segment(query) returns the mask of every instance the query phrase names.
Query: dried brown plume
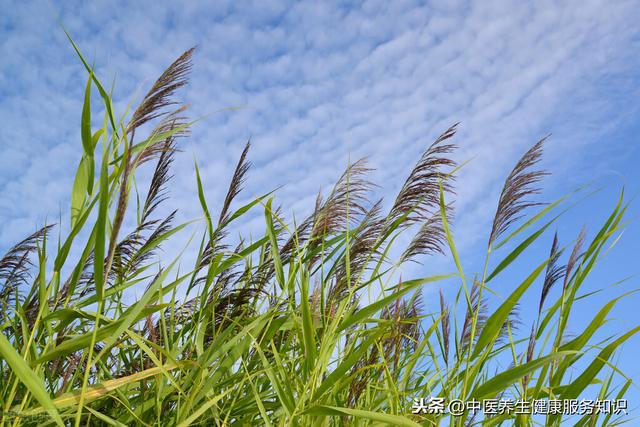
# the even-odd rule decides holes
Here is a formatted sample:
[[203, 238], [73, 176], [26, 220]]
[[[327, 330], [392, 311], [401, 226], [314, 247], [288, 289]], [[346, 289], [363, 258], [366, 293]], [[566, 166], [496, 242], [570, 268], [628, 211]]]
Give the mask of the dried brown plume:
[[541, 204], [539, 203], [526, 200], [529, 195], [540, 193], [540, 190], [534, 186], [548, 173], [541, 170], [530, 170], [541, 160], [543, 145], [546, 139], [546, 137], [538, 142], [522, 156], [505, 181], [500, 197], [493, 223], [488, 245], [491, 246], [495, 240], [507, 230], [509, 226], [523, 216], [523, 211], [527, 208]]
[[449, 362], [450, 331], [450, 313], [449, 308], [446, 303], [444, 297], [442, 290], [440, 290], [440, 300], [441, 322], [441, 328], [443, 344], [443, 357], [446, 365], [448, 366]]
[[187, 50], [166, 69], [154, 84], [135, 111], [129, 124], [126, 130], [130, 133], [145, 123], [167, 113], [162, 109], [176, 103], [171, 98], [175, 91], [187, 84], [189, 72], [192, 66], [192, 56], [196, 47]]
[[550, 291], [564, 273], [565, 267], [557, 264], [561, 253], [558, 249], [558, 235], [555, 233], [546, 270], [544, 283], [542, 288], [539, 305], [539, 313], [541, 312], [546, 298]]
[[447, 142], [456, 133], [457, 122], [439, 136], [424, 152], [403, 185], [394, 202], [389, 215], [391, 223], [409, 212], [406, 224], [409, 225], [413, 222], [428, 219], [432, 214], [433, 208], [439, 204], [440, 182], [444, 191], [452, 191], [451, 182], [454, 178], [441, 169], [446, 167], [455, 168], [456, 164], [448, 155], [458, 146]]
[[586, 236], [586, 227], [583, 227], [580, 232], [566, 266], [565, 276], [563, 286], [565, 290], [570, 279], [570, 276], [575, 265], [579, 259], [581, 255], [580, 253]]

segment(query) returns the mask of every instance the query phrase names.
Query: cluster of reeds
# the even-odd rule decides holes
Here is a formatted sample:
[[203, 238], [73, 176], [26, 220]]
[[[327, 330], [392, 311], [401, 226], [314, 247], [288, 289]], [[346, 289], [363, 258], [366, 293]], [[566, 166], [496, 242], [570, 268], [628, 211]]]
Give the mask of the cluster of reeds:
[[[425, 150], [386, 213], [381, 201], [371, 202], [372, 186], [364, 160], [351, 164], [328, 194], [318, 196], [313, 213], [299, 224], [286, 219], [274, 206], [271, 192], [239, 208], [235, 202], [249, 169], [247, 143], [216, 217], [212, 215], [199, 173], [196, 182], [206, 230], [192, 249], [198, 256], [189, 269], [177, 259], [161, 260], [157, 251], [190, 223], [175, 224], [176, 215], [160, 216], [158, 206], [170, 203], [166, 190], [173, 158], [191, 123], [184, 118], [185, 108], [175, 103], [174, 92], [186, 83], [194, 50], [185, 51], [160, 77], [133, 113], [116, 116], [109, 93], [76, 49], [88, 73], [81, 128], [83, 154], [73, 184], [69, 233], [52, 242], [53, 226], [48, 224], [10, 249], [0, 262], [0, 426], [11, 425], [370, 425], [532, 425], [536, 419], [525, 414], [472, 415], [411, 414], [413, 398], [433, 396], [467, 400], [509, 396], [523, 400], [582, 397], [586, 389], [603, 398], [622, 398], [630, 385], [611, 361], [613, 354], [638, 328], [596, 343], [594, 337], [621, 296], [608, 301], [587, 326], [570, 339], [566, 328], [578, 301], [591, 295], [581, 290], [593, 267], [619, 236], [626, 208], [622, 197], [600, 230], [590, 240], [583, 232], [569, 249], [554, 235], [549, 256], [534, 262], [528, 275], [513, 285], [508, 296], [495, 295], [490, 286], [515, 259], [523, 256], [532, 243], [546, 237], [567, 197], [543, 206], [525, 222], [520, 219], [535, 204], [530, 198], [545, 173], [537, 168], [545, 141], [540, 141], [526, 153], [506, 179], [488, 238], [485, 268], [471, 280], [457, 254], [450, 226], [456, 166], [451, 157], [456, 126], [450, 128]], [[399, 280], [396, 271], [402, 264], [437, 253], [453, 257], [457, 273]], [[264, 234], [230, 246], [227, 230], [257, 210], [264, 212]], [[425, 312], [422, 290], [446, 279], [459, 290], [452, 302], [440, 295], [440, 312]], [[526, 291], [538, 287], [537, 316], [530, 325], [515, 313]], [[142, 182], [136, 180], [137, 205], [131, 210], [133, 181], [140, 166], [151, 161], [157, 166], [144, 195]], [[92, 129], [91, 96], [97, 92], [104, 106], [103, 127]], [[577, 420], [579, 425], [612, 424], [611, 414], [592, 414]], [[550, 415], [536, 421], [558, 426], [563, 416]], [[137, 226], [126, 231], [126, 214], [135, 211]], [[401, 233], [414, 233], [406, 249], [399, 246]], [[133, 302], [125, 295], [134, 288], [141, 296]], [[429, 292], [430, 305], [437, 307], [437, 293]]]

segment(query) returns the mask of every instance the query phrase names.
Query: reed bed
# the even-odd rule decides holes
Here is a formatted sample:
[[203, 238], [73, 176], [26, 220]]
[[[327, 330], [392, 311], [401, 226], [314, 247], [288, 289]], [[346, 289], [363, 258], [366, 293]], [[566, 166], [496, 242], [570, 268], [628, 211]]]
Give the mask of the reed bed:
[[[193, 123], [185, 117], [186, 109], [176, 101], [176, 91], [186, 84], [194, 50], [187, 50], [161, 75], [137, 107], [117, 116], [111, 97], [73, 43], [88, 74], [81, 123], [82, 156], [73, 182], [68, 233], [49, 223], [14, 246], [0, 260], [0, 426], [37, 425], [264, 425], [268, 426], [383, 425], [409, 426], [450, 425], [559, 425], [567, 420], [566, 415], [486, 414], [465, 410], [460, 415], [413, 413], [416, 398], [434, 396], [465, 401], [505, 398], [535, 400], [591, 398], [622, 399], [632, 383], [615, 365], [614, 354], [640, 327], [603, 340], [599, 332], [617, 303], [632, 292], [609, 297], [588, 324], [570, 323], [575, 335], [566, 332], [572, 313], [595, 292], [582, 286], [602, 256], [615, 244], [624, 226], [627, 205], [622, 194], [597, 233], [566, 237], [567, 246], [552, 231], [572, 194], [545, 205], [536, 200], [545, 171], [539, 168], [545, 139], [528, 150], [506, 177], [487, 239], [484, 271], [469, 274], [458, 255], [452, 232], [455, 177], [460, 167], [454, 162], [455, 124], [427, 147], [388, 208], [374, 197], [365, 160], [351, 163], [328, 194], [319, 194], [311, 215], [298, 223], [282, 216], [273, 192], [239, 207], [236, 199], [250, 170], [250, 143], [241, 154], [225, 198], [212, 209], [199, 173], [196, 181], [204, 231], [186, 250], [195, 255], [195, 263], [186, 268], [182, 254], [171, 260], [158, 251], [192, 223], [176, 223], [176, 214], [160, 215], [172, 202], [166, 190], [174, 157]], [[402, 265], [437, 254], [449, 256], [457, 269], [449, 274], [409, 278], [395, 274]], [[228, 230], [257, 212], [264, 217], [263, 235], [242, 238], [231, 245]], [[521, 258], [526, 258], [527, 272], [502, 296], [491, 288]], [[628, 418], [612, 414], [596, 413], [571, 418], [578, 426], [612, 425]], [[425, 309], [423, 289], [437, 289], [441, 282], [455, 288], [454, 298], [428, 291], [430, 312]], [[154, 174], [147, 184], [135, 178], [140, 166], [155, 164]], [[548, 240], [549, 256], [532, 258], [530, 245]], [[100, 98], [102, 126], [96, 130], [91, 98]], [[535, 319], [519, 318], [518, 305], [535, 306]], [[136, 226], [127, 230], [126, 214], [135, 215]], [[125, 295], [133, 289], [140, 296], [133, 301]]]

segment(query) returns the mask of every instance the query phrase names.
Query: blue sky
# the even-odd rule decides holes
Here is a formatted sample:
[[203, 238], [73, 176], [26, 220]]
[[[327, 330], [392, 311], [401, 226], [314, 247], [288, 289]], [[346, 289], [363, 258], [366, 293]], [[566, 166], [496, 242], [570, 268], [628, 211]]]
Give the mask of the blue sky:
[[[79, 128], [82, 93], [86, 77], [59, 24], [67, 28], [87, 57], [94, 59], [101, 80], [116, 82], [116, 108], [121, 112], [134, 96], [140, 98], [159, 73], [186, 48], [198, 45], [191, 83], [182, 93], [192, 117], [202, 117], [176, 160], [171, 192], [183, 220], [200, 217], [192, 159], [196, 156], [210, 201], [221, 200], [238, 156], [248, 138], [254, 142], [250, 156], [254, 164], [243, 196], [245, 200], [281, 185], [277, 199], [299, 218], [308, 212], [319, 188], [328, 189], [349, 160], [367, 155], [382, 196], [393, 197], [421, 151], [452, 123], [459, 122], [457, 160], [473, 160], [461, 170], [457, 183], [455, 235], [464, 258], [476, 269], [503, 180], [518, 157], [539, 138], [551, 133], [543, 165], [554, 174], [546, 180], [543, 199], [550, 200], [589, 182], [602, 191], [581, 203], [557, 228], [565, 245], [571, 243], [584, 223], [592, 233], [607, 214], [623, 185], [631, 197], [638, 194], [640, 62], [640, 8], [635, 1], [432, 1], [303, 2], [245, 1], [126, 2], [122, 1], [62, 2], [0, 0], [0, 249], [5, 248], [33, 230], [36, 225], [68, 211], [68, 195], [81, 150]], [[615, 251], [601, 265], [588, 286], [594, 289], [638, 273], [638, 203], [631, 208], [632, 221]], [[637, 296], [620, 305], [623, 309], [609, 327], [616, 333], [637, 324]], [[631, 358], [640, 348], [640, 338], [628, 342], [622, 360], [629, 375], [640, 380], [640, 370]], [[596, 301], [577, 314], [577, 319], [588, 319]], [[446, 261], [435, 259], [428, 267], [448, 269]], [[259, 230], [261, 218], [245, 225], [245, 230]], [[522, 274], [532, 263], [514, 266]], [[534, 247], [532, 257], [549, 250]], [[637, 287], [638, 279], [632, 279], [625, 289]], [[422, 275], [427, 267], [416, 267], [414, 272]]]

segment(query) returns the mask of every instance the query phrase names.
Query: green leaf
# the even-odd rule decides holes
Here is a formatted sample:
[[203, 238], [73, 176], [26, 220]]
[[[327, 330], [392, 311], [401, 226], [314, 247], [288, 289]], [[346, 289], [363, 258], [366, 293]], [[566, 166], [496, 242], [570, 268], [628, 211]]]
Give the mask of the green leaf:
[[[288, 416], [291, 416], [295, 408], [294, 397], [287, 391], [287, 387], [283, 384], [282, 380], [275, 373], [269, 361], [266, 357], [260, 346], [257, 343], [253, 346], [259, 355], [263, 365], [266, 374], [275, 390], [276, 393]], [[277, 358], [275, 361], [277, 364]], [[285, 378], [284, 381], [288, 381]]]
[[[213, 397], [208, 398], [205, 402], [188, 417], [179, 424], [178, 423], [178, 427], [186, 427], [190, 426], [212, 406], [216, 404], [223, 398], [228, 394], [235, 390], [231, 388]], [[244, 383], [244, 381], [241, 382]]]
[[259, 197], [243, 206], [237, 209], [233, 214], [228, 217], [221, 226], [225, 227], [233, 221], [243, 215], [256, 205], [261, 202], [267, 197], [271, 195], [274, 192], [272, 191]]
[[89, 185], [89, 181], [93, 179], [91, 175], [91, 166], [93, 159], [83, 155], [77, 170], [73, 185], [71, 201], [71, 227], [73, 228], [82, 212], [84, 206]]
[[131, 384], [139, 383], [141, 380], [161, 374], [161, 373], [173, 370], [180, 366], [175, 363], [171, 362], [162, 366], [158, 366], [143, 370], [130, 375], [106, 381], [86, 388], [84, 392], [80, 389], [65, 393], [53, 401], [57, 407], [63, 408], [76, 406], [79, 403], [82, 395], [85, 403], [91, 402], [106, 396], [110, 392]]
[[304, 270], [301, 282], [301, 293], [300, 302], [302, 318], [302, 332], [306, 358], [305, 362], [309, 368], [310, 367], [314, 366], [316, 355], [316, 342], [315, 329], [313, 325], [313, 321], [309, 304], [309, 282], [310, 284], [309, 276]]
[[[66, 356], [78, 350], [89, 347], [92, 341], [93, 331], [90, 331], [83, 334], [74, 336], [64, 341], [60, 344], [41, 355], [31, 364], [34, 366], [53, 360], [57, 358]], [[119, 319], [105, 326], [100, 327], [97, 331], [96, 336], [96, 342], [99, 342], [115, 334], [123, 322], [123, 319]], [[164, 308], [166, 305], [156, 305], [147, 307], [138, 314], [136, 321], [141, 319]]]
[[401, 416], [364, 410], [339, 407], [324, 405], [318, 405], [304, 411], [303, 414], [313, 415], [326, 417], [329, 416], [342, 416], [347, 415], [363, 419], [380, 422], [390, 426], [411, 427], [421, 427], [421, 425], [405, 417]]
[[84, 408], [92, 413], [95, 417], [106, 423], [108, 425], [116, 427], [126, 427], [126, 425], [106, 415], [99, 412], [88, 407]]
[[493, 250], [497, 250], [501, 247], [507, 243], [513, 238], [522, 232], [535, 223], [543, 217], [550, 211], [566, 199], [570, 195], [565, 195], [560, 198], [554, 202], [550, 204], [544, 208], [530, 219], [523, 224], [497, 244], [493, 245]]
[[605, 347], [596, 357], [593, 361], [582, 373], [575, 381], [565, 388], [562, 388], [560, 393], [563, 399], [570, 399], [577, 398], [580, 394], [592, 381], [604, 366], [618, 347], [635, 334], [640, 331], [640, 326], [637, 326], [626, 333]]
[[580, 335], [568, 342], [560, 346], [559, 351], [571, 350], [581, 350], [600, 327], [605, 323], [606, 317], [608, 314], [619, 300], [638, 291], [630, 291], [608, 302], [595, 316], [587, 328]]
[[161, 289], [164, 280], [176, 261], [175, 261], [166, 268], [166, 269], [159, 273], [150, 285], [145, 293], [135, 304], [128, 308], [124, 314], [122, 315], [118, 326], [113, 333], [104, 339], [104, 347], [96, 359], [97, 361], [108, 352], [110, 348], [119, 338], [121, 334], [135, 323], [140, 317], [140, 315], [147, 306], [151, 302], [153, 297], [158, 295]]
[[79, 233], [87, 220], [91, 211], [98, 200], [98, 198], [94, 198], [89, 205], [84, 211], [80, 217], [78, 217], [71, 231], [62, 245], [59, 249], [54, 262], [54, 271], [60, 272], [65, 262], [75, 238]]
[[465, 283], [465, 277], [463, 269], [457, 251], [453, 237], [449, 227], [447, 218], [446, 213], [446, 206], [444, 198], [444, 191], [442, 186], [442, 182], [440, 180], [439, 184], [440, 194], [439, 198], [440, 210], [440, 215], [443, 227], [452, 256], [461, 279]]
[[22, 381], [34, 397], [55, 421], [58, 426], [65, 426], [55, 406], [48, 393], [45, 389], [42, 381], [28, 365], [24, 359], [20, 356], [7, 339], [4, 334], [0, 333], [0, 354], [6, 361], [11, 368], [13, 373]]
[[84, 153], [87, 157], [93, 157], [94, 146], [92, 137], [91, 126], [91, 104], [90, 100], [91, 96], [91, 85], [93, 78], [93, 72], [90, 71], [86, 86], [81, 121], [81, 136]]
[[398, 289], [390, 295], [363, 308], [354, 312], [345, 318], [339, 326], [337, 331], [342, 331], [355, 324], [371, 316], [394, 301], [421, 285], [432, 282], [443, 280], [455, 276], [453, 273], [449, 275], [441, 275], [407, 281], [402, 283], [402, 287]]
[[[98, 209], [98, 216], [96, 222], [96, 234], [94, 250], [94, 256], [96, 260], [103, 260], [105, 257], [105, 249], [107, 229], [109, 200], [108, 166], [108, 150], [103, 149], [103, 156], [100, 175], [100, 184], [98, 198], [99, 202]], [[101, 299], [104, 291], [104, 262], [94, 262], [94, 278], [96, 293]]]
[[113, 108], [111, 98], [109, 94], [103, 87], [97, 77], [93, 74], [92, 69], [87, 62], [81, 53], [78, 47], [73, 40], [70, 35], [65, 29], [65, 33], [72, 46], [83, 64], [85, 68], [92, 78], [103, 100], [111, 126], [114, 132], [117, 132], [117, 128], [115, 120], [113, 113]]
[[202, 209], [204, 213], [207, 226], [207, 230], [209, 235], [210, 242], [212, 245], [214, 244], [213, 239], [213, 226], [211, 217], [206, 200], [200, 175], [198, 165], [194, 161], [197, 182], [198, 196]]
[[286, 284], [285, 282], [284, 273], [280, 256], [278, 243], [273, 221], [272, 203], [273, 199], [272, 198], [267, 201], [265, 209], [265, 217], [267, 229], [266, 231], [270, 241], [270, 247], [271, 253], [274, 263], [276, 279], [282, 290], [285, 289]]
[[351, 351], [347, 357], [327, 376], [319, 387], [315, 391], [311, 400], [314, 401], [321, 397], [323, 393], [335, 385], [339, 380], [343, 379], [348, 370], [361, 358], [363, 354], [371, 348], [379, 338], [384, 331], [382, 330], [376, 330], [363, 341], [357, 349]]
[[531, 235], [526, 239], [519, 245], [506, 257], [502, 260], [492, 273], [490, 273], [485, 282], [488, 282], [503, 270], [509, 265], [528, 247], [555, 221], [559, 217], [555, 217], [538, 230]]
[[489, 380], [475, 388], [471, 393], [471, 398], [479, 400], [493, 397], [499, 393], [506, 390], [516, 381], [554, 360], [562, 357], [571, 352], [560, 352], [548, 355], [521, 365], [517, 366], [492, 377]]
[[487, 319], [475, 346], [472, 357], [475, 358], [493, 342], [498, 336], [509, 315], [524, 293], [531, 285], [547, 265], [547, 260], [538, 266], [525, 280], [503, 303], [491, 316]]

